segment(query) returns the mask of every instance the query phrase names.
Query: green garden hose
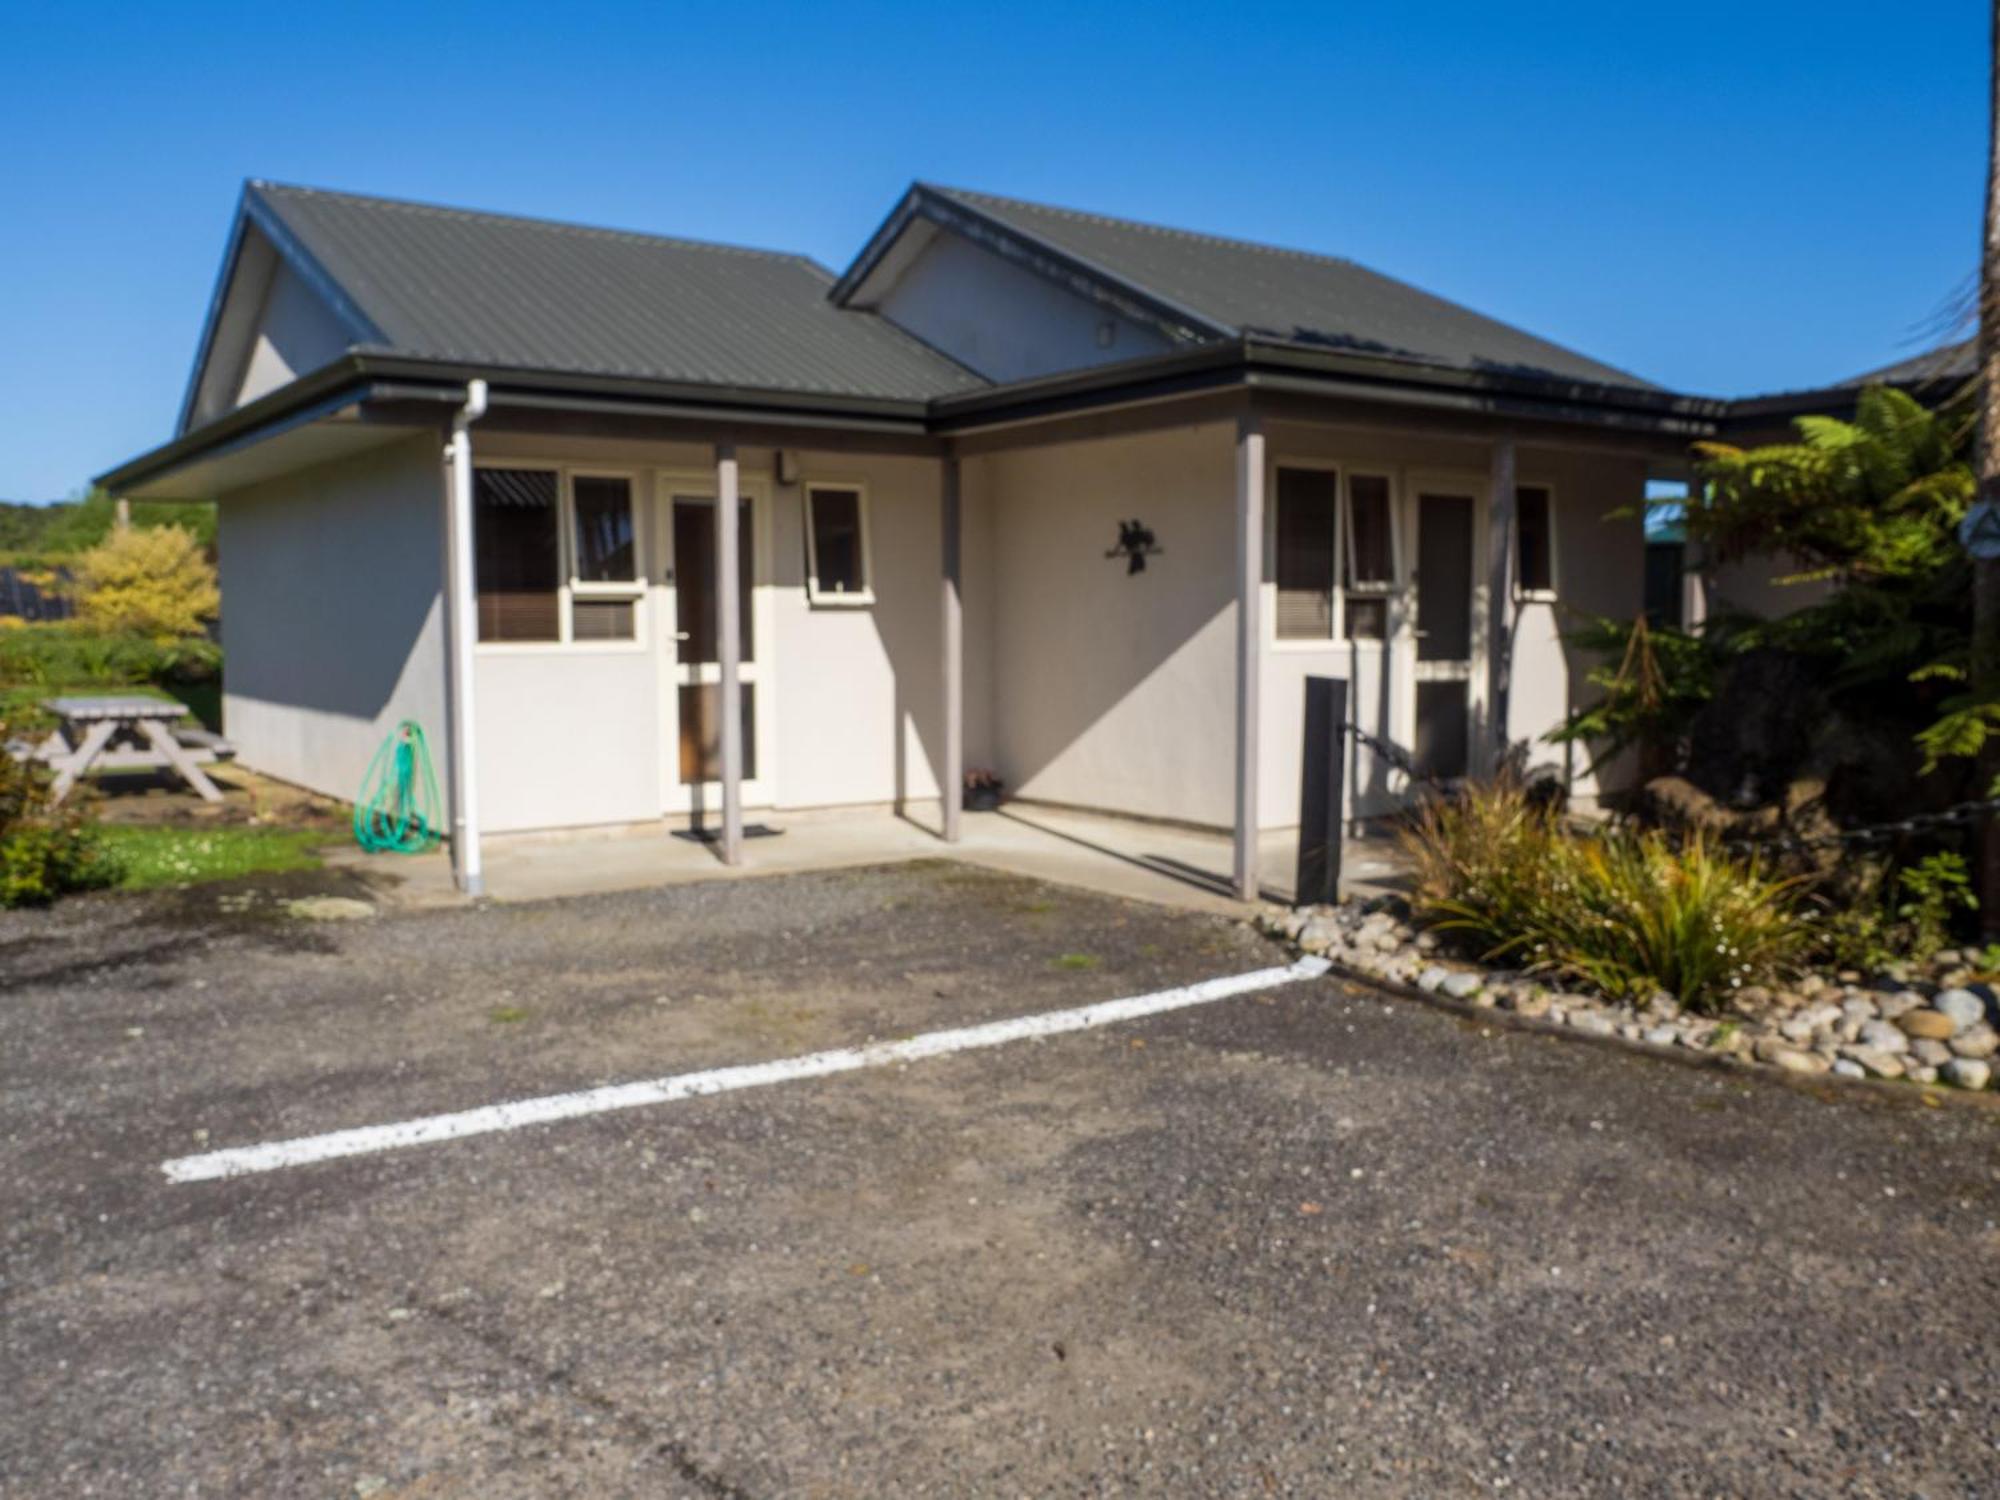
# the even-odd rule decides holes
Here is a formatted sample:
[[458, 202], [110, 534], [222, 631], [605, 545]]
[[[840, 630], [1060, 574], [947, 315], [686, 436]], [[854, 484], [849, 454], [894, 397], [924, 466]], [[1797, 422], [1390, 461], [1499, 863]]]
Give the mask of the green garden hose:
[[423, 729], [415, 720], [404, 720], [376, 752], [366, 773], [354, 812], [353, 831], [359, 845], [367, 852], [421, 853], [436, 846], [445, 834], [443, 805]]

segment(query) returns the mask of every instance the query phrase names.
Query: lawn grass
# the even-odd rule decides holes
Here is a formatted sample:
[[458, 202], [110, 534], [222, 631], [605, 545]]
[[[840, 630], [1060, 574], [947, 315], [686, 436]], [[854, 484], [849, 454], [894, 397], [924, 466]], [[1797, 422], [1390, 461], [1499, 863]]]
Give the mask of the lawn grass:
[[315, 850], [329, 841], [327, 832], [307, 829], [230, 826], [199, 827], [110, 825], [100, 828], [104, 846], [124, 867], [121, 889], [144, 890], [211, 882], [255, 875], [315, 869], [322, 863]]

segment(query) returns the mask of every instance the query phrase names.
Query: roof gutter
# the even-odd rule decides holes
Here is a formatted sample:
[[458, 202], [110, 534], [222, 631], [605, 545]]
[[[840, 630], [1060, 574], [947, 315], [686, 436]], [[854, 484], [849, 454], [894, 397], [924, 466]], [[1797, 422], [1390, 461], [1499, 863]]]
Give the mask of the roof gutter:
[[95, 483], [115, 492], [369, 402], [424, 401], [459, 407], [469, 378], [487, 381], [491, 409], [589, 413], [921, 437], [948, 436], [1145, 402], [1231, 389], [1255, 389], [1584, 424], [1690, 438], [1712, 436], [1740, 405], [1643, 389], [1569, 381], [1511, 370], [1467, 370], [1347, 351], [1311, 349], [1247, 338], [1215, 341], [1149, 358], [924, 400], [774, 391], [570, 372], [493, 367], [358, 351], [100, 476]]
[[1640, 389], [1552, 379], [1522, 372], [1465, 370], [1340, 351], [1304, 349], [1252, 339], [1207, 344], [1198, 349], [933, 400], [932, 430], [948, 434], [1084, 412], [1107, 405], [1234, 388], [1271, 390], [1604, 425], [1690, 436], [1707, 436], [1724, 413], [1725, 403]]

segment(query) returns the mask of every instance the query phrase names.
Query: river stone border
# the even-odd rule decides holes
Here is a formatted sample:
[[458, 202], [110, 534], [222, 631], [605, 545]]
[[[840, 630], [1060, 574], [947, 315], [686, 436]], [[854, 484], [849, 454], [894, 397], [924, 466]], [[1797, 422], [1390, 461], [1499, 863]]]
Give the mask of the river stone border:
[[1401, 897], [1261, 913], [1261, 930], [1362, 975], [1404, 985], [1477, 1007], [1496, 1008], [1593, 1036], [1696, 1051], [1800, 1074], [1899, 1080], [1979, 1091], [1991, 1086], [2000, 1051], [2000, 989], [1969, 966], [1974, 953], [1950, 950], [1873, 975], [1848, 972], [1806, 975], [1781, 987], [1745, 986], [1720, 1014], [1694, 1015], [1663, 993], [1640, 1005], [1551, 986], [1535, 975], [1477, 965], [1447, 955], [1436, 933], [1417, 929]]

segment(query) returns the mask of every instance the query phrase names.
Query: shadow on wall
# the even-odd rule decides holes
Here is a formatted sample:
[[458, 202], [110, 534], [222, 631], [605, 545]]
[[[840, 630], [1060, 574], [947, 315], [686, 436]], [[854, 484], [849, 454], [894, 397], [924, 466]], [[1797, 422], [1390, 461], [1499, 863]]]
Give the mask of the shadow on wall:
[[[1112, 437], [982, 458], [992, 547], [994, 747], [999, 769], [1019, 794], [1120, 811], [1224, 826], [1232, 817], [1234, 732], [1233, 608], [1234, 494], [1232, 429], [1212, 424], [1136, 437]], [[1137, 573], [1117, 550], [1121, 523], [1137, 519], [1154, 533], [1159, 549]]]
[[225, 605], [223, 636], [229, 696], [372, 722], [387, 709], [416, 662], [420, 641], [441, 638], [443, 583], [436, 468], [430, 441], [391, 446], [290, 479], [283, 488], [234, 496], [220, 512], [219, 548]]

